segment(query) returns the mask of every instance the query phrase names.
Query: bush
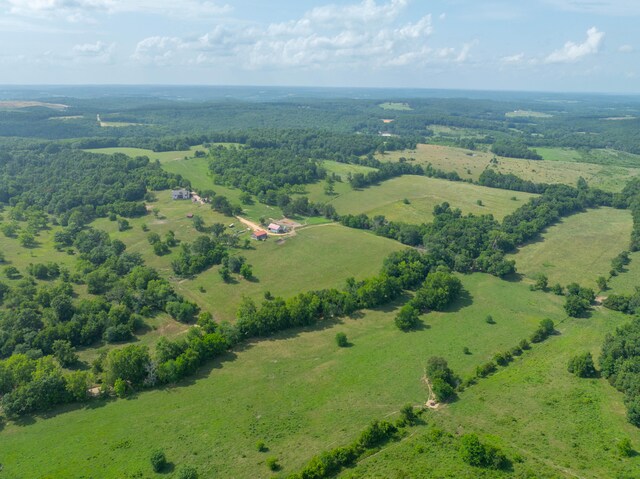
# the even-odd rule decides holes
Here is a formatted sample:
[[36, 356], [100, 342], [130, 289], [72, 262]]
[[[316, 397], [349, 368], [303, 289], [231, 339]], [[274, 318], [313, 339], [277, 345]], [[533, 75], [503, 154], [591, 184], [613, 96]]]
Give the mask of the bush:
[[479, 377], [485, 377], [492, 373], [496, 371], [496, 365], [493, 361], [477, 366], [476, 371], [476, 375]]
[[495, 324], [495, 320], [493, 319], [491, 315], [487, 315], [485, 319], [485, 322], [489, 324]]
[[629, 439], [628, 438], [624, 438], [618, 442], [616, 446], [619, 454], [623, 457], [629, 457], [633, 456], [635, 452], [633, 448]]
[[405, 332], [416, 328], [419, 323], [419, 311], [410, 304], [407, 304], [402, 307], [394, 320], [396, 326], [401, 330]]
[[492, 446], [481, 443], [477, 435], [473, 434], [464, 434], [461, 439], [460, 451], [463, 461], [472, 466], [493, 469], [501, 469], [508, 465], [508, 461], [505, 455], [498, 449]]
[[263, 440], [259, 440], [256, 444], [256, 448], [258, 452], [264, 452], [268, 451], [268, 449], [264, 441]]
[[183, 466], [180, 470], [177, 476], [177, 479], [198, 479], [198, 475], [197, 471], [194, 467], [190, 466]]
[[278, 458], [276, 457], [271, 457], [266, 460], [266, 463], [268, 467], [271, 471], [276, 471], [280, 469], [280, 465], [278, 463]]
[[572, 373], [581, 378], [586, 378], [595, 377], [597, 374], [594, 364], [592, 356], [590, 352], [582, 353], [571, 358], [568, 364], [568, 372]]
[[166, 457], [163, 451], [159, 450], [155, 450], [151, 455], [150, 460], [154, 472], [160, 472], [166, 467], [167, 463]]
[[336, 334], [335, 338], [336, 342], [339, 347], [347, 347], [348, 345], [348, 340], [346, 334], [342, 332], [340, 332]]
[[455, 392], [453, 387], [447, 382], [440, 378], [434, 378], [431, 382], [432, 389], [437, 401], [442, 402], [449, 400], [455, 396]]
[[400, 413], [400, 420], [405, 424], [412, 425], [417, 421], [417, 416], [412, 405], [411, 404], [407, 404], [401, 408]]
[[120, 378], [117, 378], [114, 383], [114, 391], [117, 397], [122, 398], [126, 397], [127, 393], [127, 382]]

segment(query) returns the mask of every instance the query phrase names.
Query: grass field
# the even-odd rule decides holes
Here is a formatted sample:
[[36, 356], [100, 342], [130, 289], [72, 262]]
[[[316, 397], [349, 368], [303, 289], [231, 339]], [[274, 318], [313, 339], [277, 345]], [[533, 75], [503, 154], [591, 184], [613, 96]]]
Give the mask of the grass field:
[[533, 111], [529, 110], [517, 110], [505, 113], [506, 118], [551, 118], [553, 115], [542, 112]]
[[[467, 213], [482, 214], [493, 214], [497, 219], [501, 219], [519, 207], [531, 197], [536, 195], [484, 187], [462, 182], [456, 182], [419, 176], [405, 175], [362, 190], [350, 189], [330, 201], [340, 214], [352, 214], [383, 215], [390, 220], [419, 224], [431, 221], [434, 207], [445, 201]], [[409, 205], [404, 202], [405, 198], [409, 200]], [[482, 206], [477, 204], [481, 200]]]
[[142, 156], [146, 156], [155, 161], [156, 159], [163, 163], [175, 160], [181, 160], [187, 157], [193, 157], [196, 151], [207, 151], [207, 149], [201, 146], [192, 146], [189, 150], [177, 151], [155, 152], [152, 150], [139, 148], [125, 147], [100, 148], [94, 149], [86, 149], [85, 151], [94, 153], [107, 154], [121, 153], [131, 157]]
[[[228, 225], [233, 222], [237, 225], [227, 231], [242, 231], [241, 226], [235, 218], [225, 217], [213, 211], [207, 206], [193, 204], [189, 201], [171, 201], [168, 192], [161, 192], [157, 204], [162, 218], [147, 217], [130, 220], [131, 229], [123, 232], [117, 231], [117, 224], [106, 219], [99, 219], [94, 224], [127, 244], [129, 250], [141, 253], [146, 263], [168, 278], [179, 292], [213, 314], [218, 319], [233, 320], [241, 297], [245, 295], [260, 301], [267, 289], [273, 294], [288, 297], [307, 290], [341, 286], [348, 277], [364, 278], [378, 273], [384, 258], [393, 251], [403, 248], [400, 243], [362, 231], [346, 228], [336, 224], [309, 226], [298, 230], [295, 236], [286, 238], [282, 243], [271, 237], [265, 242], [251, 242], [251, 249], [234, 249], [231, 253], [245, 256], [253, 268], [256, 281], [240, 279], [231, 284], [225, 284], [220, 277], [216, 266], [190, 280], [180, 280], [172, 277], [171, 261], [176, 253], [177, 248], [169, 255], [158, 257], [151, 250], [146, 239], [148, 232], [142, 231], [142, 223], [146, 224], [150, 232], [155, 232], [163, 236], [172, 229], [179, 240], [191, 242], [200, 233], [196, 232], [186, 214], [190, 212], [201, 215], [207, 226], [219, 221]], [[245, 230], [240, 236], [241, 242], [251, 234]]]
[[636, 287], [640, 287], [640, 252], [635, 252], [630, 254], [631, 262], [625, 268], [625, 272], [618, 275], [610, 280], [608, 286], [610, 291], [603, 293], [629, 294], [634, 293]]
[[[615, 167], [621, 167], [636, 168], [640, 167], [640, 155], [637, 155], [621, 151], [610, 149], [594, 149], [587, 151], [580, 151], [568, 148], [536, 148], [536, 151], [542, 156], [544, 160], [551, 161], [577, 162], [604, 165]], [[617, 171], [614, 168], [610, 171]]]
[[[597, 358], [604, 335], [626, 318], [604, 309], [597, 309], [589, 319], [572, 319], [561, 322], [556, 328], [560, 334], [539, 345], [509, 366], [465, 391], [459, 400], [427, 417], [428, 424], [456, 434], [476, 432], [485, 440], [499, 446], [509, 457], [520, 456], [524, 464], [514, 463], [514, 474], [506, 477], [619, 478], [640, 477], [640, 456], [620, 458], [615, 446], [622, 438], [629, 438], [636, 450], [640, 445], [640, 431], [626, 422], [622, 396], [603, 379], [579, 379], [565, 371], [571, 355], [589, 350]], [[390, 448], [388, 453], [379, 454], [340, 476], [376, 478], [401, 477], [429, 478], [434, 477], [504, 477], [498, 473], [482, 475], [480, 471], [469, 471], [459, 466], [460, 459], [455, 451], [446, 454], [436, 441], [419, 433], [413, 438]], [[521, 474], [524, 465], [533, 475]], [[541, 303], [549, 296], [539, 292]], [[418, 444], [426, 450], [423, 454], [417, 451]], [[402, 471], [408, 472], [408, 476], [401, 476]]]
[[[424, 329], [404, 334], [393, 325], [394, 306], [320, 328], [293, 331], [249, 346], [201, 369], [197, 377], [166, 389], [144, 392], [129, 400], [98, 401], [83, 409], [71, 408], [33, 421], [29, 426], [7, 423], [0, 435], [5, 473], [11, 478], [68, 477], [93, 477], [92, 471], [100, 471], [100, 477], [124, 477], [138, 473], [144, 478], [150, 473], [149, 454], [160, 446], [175, 465], [194, 464], [207, 477], [272, 477], [264, 462], [268, 456], [278, 456], [285, 475], [301, 467], [314, 454], [351, 441], [372, 418], [393, 417], [401, 404], [425, 402], [427, 394], [420, 380], [426, 359], [433, 354], [445, 356], [454, 370], [464, 378], [496, 352], [506, 349], [531, 332], [542, 317], [553, 318], [561, 333], [514, 362], [511, 366], [466, 391], [457, 402], [427, 416], [428, 423], [441, 425], [452, 432], [472, 430], [493, 435], [508, 453], [519, 452], [527, 465], [552, 458], [562, 466], [580, 471], [583, 477], [602, 477], [602, 471], [623, 471], [631, 463], [638, 472], [638, 458], [622, 462], [602, 447], [628, 435], [634, 444], [640, 444], [638, 431], [625, 423], [621, 397], [603, 380], [578, 380], [565, 373], [566, 359], [576, 348], [597, 350], [604, 333], [613, 329], [621, 319], [615, 312], [597, 311], [590, 320], [563, 321], [561, 298], [549, 294], [529, 292], [525, 284], [505, 282], [487, 275], [477, 274], [461, 277], [467, 293], [447, 312], [423, 316]], [[339, 331], [345, 332], [353, 346], [343, 349], [335, 347], [334, 335]], [[398, 465], [403, 457], [395, 455], [378, 466], [384, 471]], [[270, 451], [266, 454], [257, 452], [254, 444], [263, 439]], [[381, 471], [377, 476], [367, 473], [352, 477], [398, 477]], [[491, 313], [497, 323], [489, 326], [483, 318]], [[462, 353], [464, 345], [473, 352], [469, 356]], [[137, 418], [135, 431], [130, 427], [132, 418]], [[541, 436], [546, 429], [558, 435]], [[364, 462], [377, 465], [375, 457]], [[593, 464], [595, 473], [585, 474]], [[482, 298], [495, 298], [490, 304]]]
[[[408, 150], [396, 152], [389, 152], [376, 157], [382, 161], [398, 161], [399, 157], [414, 158], [418, 164], [430, 164], [445, 171], [456, 171], [464, 179], [477, 179], [486, 168], [493, 167], [497, 172], [514, 174], [521, 178], [537, 182], [560, 183], [574, 185], [581, 176], [592, 186], [609, 191], [620, 191], [631, 177], [640, 176], [640, 167], [634, 168], [576, 162], [575, 157], [568, 161], [565, 154], [565, 161], [540, 161], [516, 159], [498, 157], [499, 165], [491, 166], [490, 161], [495, 155], [489, 152], [465, 150], [465, 149], [446, 146], [419, 144], [416, 150]], [[555, 159], [559, 160], [558, 153], [554, 153]]]
[[571, 282], [577, 282], [584, 286], [597, 290], [595, 280], [600, 275], [607, 277], [611, 266], [611, 259], [628, 247], [632, 225], [632, 219], [628, 210], [618, 210], [610, 208], [599, 208], [565, 218], [542, 234], [540, 240], [523, 246], [516, 255], [510, 255], [510, 259], [515, 259], [518, 272], [532, 278], [541, 273], [547, 275], [550, 285], [558, 282], [565, 285]]
[[379, 107], [385, 110], [407, 111], [412, 110], [412, 109], [408, 103], [394, 102], [386, 102], [381, 104], [380, 103]]

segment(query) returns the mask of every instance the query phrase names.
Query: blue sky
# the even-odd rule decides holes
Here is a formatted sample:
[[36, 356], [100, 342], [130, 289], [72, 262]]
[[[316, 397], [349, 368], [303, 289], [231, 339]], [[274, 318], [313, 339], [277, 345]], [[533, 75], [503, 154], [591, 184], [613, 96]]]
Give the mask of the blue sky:
[[347, 86], [640, 93], [640, 0], [344, 0], [267, 0], [0, 0], [0, 84], [173, 84]]

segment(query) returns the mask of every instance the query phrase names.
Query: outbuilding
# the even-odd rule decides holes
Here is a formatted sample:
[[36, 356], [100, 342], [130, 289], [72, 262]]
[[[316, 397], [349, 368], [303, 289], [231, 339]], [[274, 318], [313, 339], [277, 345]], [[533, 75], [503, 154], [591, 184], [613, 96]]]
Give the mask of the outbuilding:
[[268, 226], [268, 231], [274, 233], [284, 233], [284, 227], [278, 224], [274, 223], [270, 223]]
[[263, 241], [267, 239], [268, 235], [268, 233], [266, 231], [262, 230], [256, 230], [252, 233], [251, 237], [254, 239]]

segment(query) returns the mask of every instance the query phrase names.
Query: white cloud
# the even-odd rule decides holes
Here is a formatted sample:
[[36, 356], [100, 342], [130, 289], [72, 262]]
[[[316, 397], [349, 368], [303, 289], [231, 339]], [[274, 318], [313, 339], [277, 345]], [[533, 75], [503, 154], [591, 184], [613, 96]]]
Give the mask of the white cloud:
[[516, 54], [508, 56], [502, 57], [501, 60], [503, 63], [512, 64], [519, 64], [523, 62], [525, 58], [525, 56], [523, 52]]
[[575, 62], [589, 55], [597, 53], [605, 35], [604, 32], [598, 31], [596, 27], [591, 27], [587, 32], [587, 37], [583, 43], [575, 43], [571, 41], [567, 41], [561, 49], [556, 50], [546, 57], [545, 62], [548, 63], [570, 63]]
[[62, 18], [72, 23], [93, 22], [96, 14], [114, 14], [126, 12], [141, 12], [182, 18], [189, 17], [215, 16], [230, 12], [233, 8], [227, 4], [219, 4], [215, 2], [203, 0], [182, 0], [178, 2], [155, 0], [0, 0], [0, 12], [4, 6], [8, 14], [35, 18], [55, 20]]
[[634, 48], [633, 46], [628, 44], [623, 44], [625, 45], [621, 45], [618, 49], [619, 52], [626, 53], [630, 53], [634, 52]]
[[131, 58], [136, 61], [161, 65], [178, 64], [215, 64], [220, 62], [249, 70], [289, 67], [308, 70], [355, 69], [374, 70], [390, 66], [421, 65], [429, 63], [449, 63], [466, 61], [475, 42], [465, 44], [460, 47], [445, 47], [433, 48], [430, 44], [434, 31], [431, 15], [425, 15], [413, 21], [400, 21], [401, 15], [408, 4], [407, 0], [390, 0], [384, 1], [364, 0], [358, 3], [317, 7], [290, 21], [261, 25], [236, 24], [228, 22], [219, 25], [206, 34], [191, 38], [163, 37], [150, 37], [139, 42]]
[[113, 51], [115, 47], [115, 43], [108, 44], [98, 40], [96, 43], [88, 43], [75, 45], [72, 50], [73, 55], [77, 61], [90, 61], [100, 63], [111, 63]]

